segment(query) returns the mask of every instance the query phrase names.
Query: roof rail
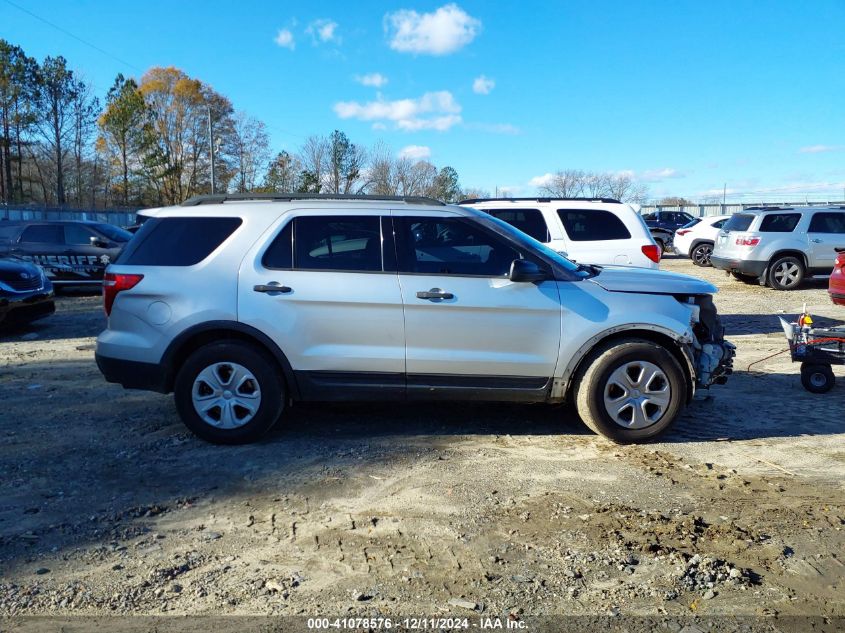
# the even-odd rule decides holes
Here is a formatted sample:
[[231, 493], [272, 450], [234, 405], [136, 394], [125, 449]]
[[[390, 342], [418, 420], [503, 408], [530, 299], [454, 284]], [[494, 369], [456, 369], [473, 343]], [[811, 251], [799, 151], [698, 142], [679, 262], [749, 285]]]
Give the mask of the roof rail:
[[524, 197], [520, 198], [482, 198], [461, 200], [458, 204], [471, 204], [485, 202], [497, 202], [495, 201], [512, 202], [524, 201], [539, 202], [566, 201], [584, 201], [608, 203], [620, 203], [618, 199], [599, 197], [573, 197], [569, 198], [557, 197]]
[[794, 207], [788, 206], [784, 206], [774, 205], [770, 206], [762, 205], [763, 206], [758, 205], [758, 206], [745, 207], [742, 211], [755, 210], [794, 210]]
[[198, 195], [194, 196], [182, 202], [180, 206], [196, 206], [210, 204], [218, 204], [230, 201], [244, 201], [257, 200], [280, 201], [313, 200], [355, 200], [401, 202], [411, 204], [445, 206], [445, 203], [435, 199], [421, 196], [390, 196], [368, 195], [335, 194], [297, 193], [235, 193], [231, 194]]

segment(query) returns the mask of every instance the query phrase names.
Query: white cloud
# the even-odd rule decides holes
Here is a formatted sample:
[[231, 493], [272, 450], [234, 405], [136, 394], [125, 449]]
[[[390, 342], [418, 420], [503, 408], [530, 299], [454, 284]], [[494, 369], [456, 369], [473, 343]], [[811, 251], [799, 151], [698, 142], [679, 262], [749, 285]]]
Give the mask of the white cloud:
[[455, 3], [442, 6], [432, 13], [419, 13], [413, 10], [403, 9], [386, 15], [384, 21], [385, 29], [389, 36], [390, 47], [396, 51], [416, 54], [445, 55], [455, 52], [471, 42], [481, 29], [481, 22], [468, 14]]
[[360, 76], [356, 75], [354, 79], [359, 83], [365, 86], [380, 88], [388, 83], [388, 78], [380, 73], [370, 73]]
[[472, 89], [474, 93], [486, 95], [490, 93], [495, 86], [495, 80], [487, 78], [485, 75], [481, 75], [473, 81]]
[[406, 99], [387, 101], [381, 98], [363, 104], [355, 101], [339, 102], [334, 105], [334, 112], [342, 119], [355, 119], [374, 122], [373, 129], [382, 129], [387, 121], [397, 129], [411, 131], [429, 129], [444, 131], [461, 122], [461, 107], [449, 91], [427, 92], [418, 99]]
[[824, 145], [818, 144], [820, 145], [815, 145], [803, 147], [799, 150], [799, 153], [820, 153], [840, 151], [845, 148], [845, 146], [838, 146]]
[[431, 150], [428, 146], [410, 145], [400, 149], [399, 156], [402, 158], [407, 158], [416, 161], [425, 160], [431, 157]]
[[[686, 174], [673, 168], [664, 168], [660, 169], [647, 170], [638, 175], [636, 178], [646, 182], [658, 182], [667, 179], [678, 178], [682, 178], [686, 176]], [[634, 177], [632, 172], [631, 176]]]
[[555, 177], [554, 173], [546, 173], [540, 176], [536, 176], [530, 179], [529, 184], [534, 187], [543, 187], [547, 186], [551, 184]]
[[338, 23], [331, 20], [323, 19], [312, 21], [306, 29], [306, 33], [310, 35], [315, 44], [333, 42], [340, 44], [340, 37], [337, 35]]
[[288, 48], [291, 50], [295, 50], [295, 43], [293, 33], [288, 29], [280, 29], [274, 41], [279, 47]]

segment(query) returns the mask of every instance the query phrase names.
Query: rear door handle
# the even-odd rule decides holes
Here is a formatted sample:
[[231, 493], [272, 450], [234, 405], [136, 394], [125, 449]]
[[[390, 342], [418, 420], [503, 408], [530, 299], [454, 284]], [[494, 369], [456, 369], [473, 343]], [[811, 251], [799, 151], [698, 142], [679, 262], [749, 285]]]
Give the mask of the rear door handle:
[[815, 238], [811, 240], [811, 242], [816, 243], [820, 243], [824, 240], [817, 238]]
[[289, 293], [293, 290], [289, 287], [281, 285], [277, 282], [271, 282], [265, 285], [260, 284], [254, 286], [253, 290], [256, 292], [267, 293]]
[[417, 298], [433, 300], [434, 299], [453, 299], [454, 295], [439, 288], [433, 288], [428, 291], [418, 291], [416, 294]]

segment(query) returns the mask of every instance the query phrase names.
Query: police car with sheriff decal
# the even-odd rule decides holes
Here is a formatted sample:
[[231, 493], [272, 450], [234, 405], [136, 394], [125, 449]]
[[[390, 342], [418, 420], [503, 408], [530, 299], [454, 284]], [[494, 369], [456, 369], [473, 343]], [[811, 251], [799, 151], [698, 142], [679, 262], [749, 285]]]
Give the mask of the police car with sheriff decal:
[[90, 221], [51, 221], [31, 220], [27, 221], [0, 221], [0, 256], [11, 256], [40, 265], [54, 285], [101, 285], [105, 268], [114, 261], [132, 236], [129, 232], [110, 224]]

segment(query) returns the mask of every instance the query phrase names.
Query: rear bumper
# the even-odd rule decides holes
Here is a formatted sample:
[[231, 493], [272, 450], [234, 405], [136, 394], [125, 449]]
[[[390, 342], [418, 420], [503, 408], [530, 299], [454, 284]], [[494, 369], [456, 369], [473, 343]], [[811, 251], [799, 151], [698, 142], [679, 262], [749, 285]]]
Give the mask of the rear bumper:
[[845, 290], [841, 291], [833, 292], [835, 291], [829, 291], [829, 295], [833, 303], [837, 305], [845, 305]]
[[137, 389], [165, 393], [169, 392], [164, 368], [157, 364], [138, 362], [104, 356], [100, 354], [94, 354], [97, 365], [107, 382], [119, 384], [128, 389]]
[[710, 261], [714, 268], [749, 276], [760, 277], [767, 268], [768, 262], [764, 261], [746, 260], [720, 257], [712, 255]]

